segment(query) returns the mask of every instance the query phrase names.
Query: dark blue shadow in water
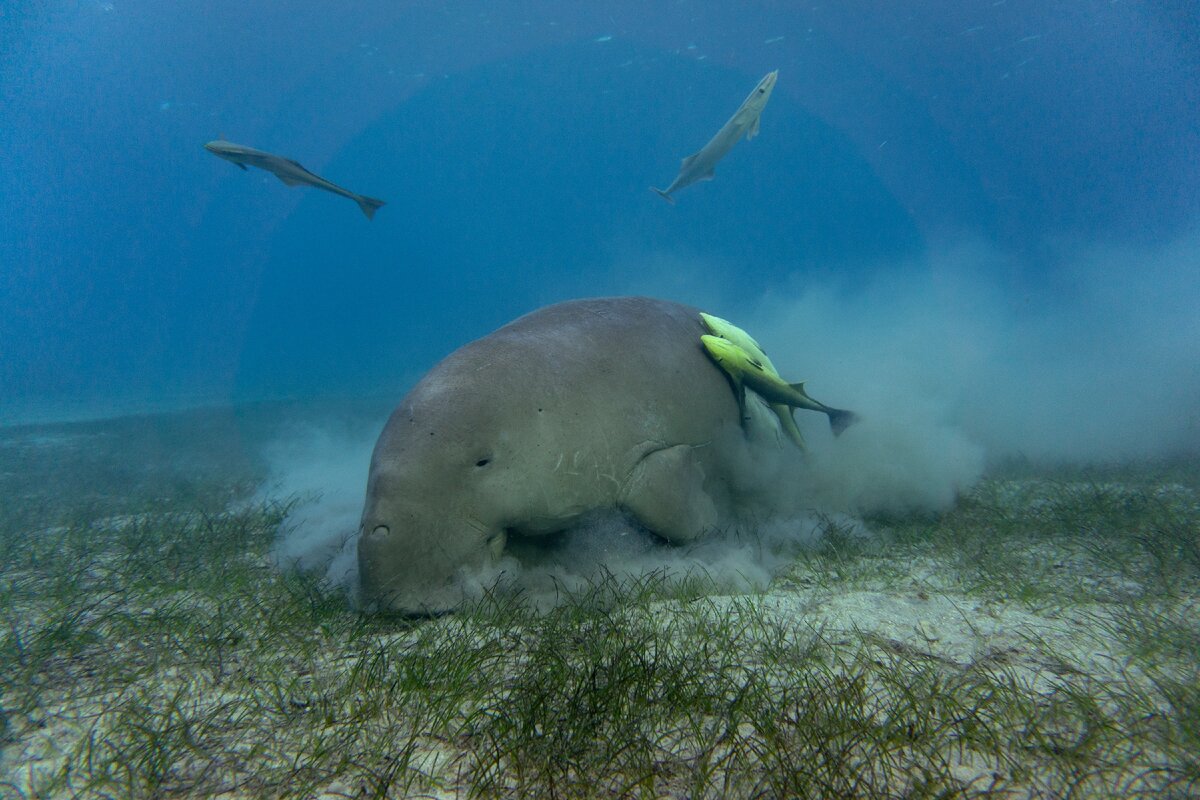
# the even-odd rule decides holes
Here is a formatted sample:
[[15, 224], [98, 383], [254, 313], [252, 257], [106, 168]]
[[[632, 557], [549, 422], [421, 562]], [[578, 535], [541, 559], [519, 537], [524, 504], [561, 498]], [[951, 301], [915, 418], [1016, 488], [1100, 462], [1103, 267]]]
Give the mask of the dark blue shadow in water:
[[809, 113], [786, 93], [777, 91], [763, 116], [761, 136], [738, 145], [717, 169], [716, 180], [687, 188], [672, 208], [648, 188], [670, 184], [684, 155], [699, 149], [736, 108], [759, 77], [615, 41], [601, 47], [582, 45], [552, 49], [456, 75], [432, 78], [425, 90], [377, 120], [323, 170], [330, 178], [389, 202], [369, 224], [349, 202], [312, 192], [277, 232], [248, 334], [239, 383], [246, 394], [323, 392], [392, 383], [405, 371], [422, 371], [455, 346], [539, 305], [568, 297], [625, 293], [639, 271], [636, 262], [655, 254], [681, 255], [714, 267], [705, 278], [725, 294], [755, 297], [796, 274], [833, 272], [851, 281], [855, 270], [916, 255], [923, 244], [915, 223], [847, 138]]

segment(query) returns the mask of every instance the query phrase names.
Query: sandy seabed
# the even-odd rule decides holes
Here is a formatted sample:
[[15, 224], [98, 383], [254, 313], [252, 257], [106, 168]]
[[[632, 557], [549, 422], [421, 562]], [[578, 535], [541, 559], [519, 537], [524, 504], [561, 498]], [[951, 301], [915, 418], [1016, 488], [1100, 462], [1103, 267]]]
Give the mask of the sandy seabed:
[[254, 409], [0, 430], [4, 626], [0, 665], [0, 790], [13, 796], [781, 796], [833, 792], [861, 796], [1195, 796], [1200, 789], [1200, 466], [1194, 461], [1081, 468], [995, 470], [945, 512], [867, 517], [821, 516], [801, 546], [772, 558], [770, 579], [735, 588], [726, 577], [681, 579], [681, 573], [601, 571], [554, 604], [487, 593], [469, 613], [425, 621], [361, 618], [326, 578], [279, 568], [272, 553], [306, 499], [264, 492], [264, 450], [281, 432]]

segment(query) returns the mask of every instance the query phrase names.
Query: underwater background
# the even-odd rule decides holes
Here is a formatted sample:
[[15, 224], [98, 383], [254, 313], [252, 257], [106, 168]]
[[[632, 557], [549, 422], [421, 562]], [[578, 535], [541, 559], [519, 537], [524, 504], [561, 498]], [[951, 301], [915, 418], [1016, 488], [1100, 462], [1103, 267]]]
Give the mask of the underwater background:
[[[7, 797], [1200, 797], [1200, 80], [1200, 6], [1192, 2], [981, 0], [977, 2], [296, 2], [21, 0], [0, 4], [0, 795]], [[495, 563], [465, 575], [465, 603], [431, 619], [362, 612], [355, 551], [372, 448], [391, 409], [445, 355], [520, 315], [565, 299], [634, 293], [691, 304], [748, 329], [787, 379], [860, 420], [835, 439], [822, 414], [797, 415], [808, 450], [765, 448], [740, 478], [777, 502], [685, 546], [670, 546], [613, 509], [547, 538], [513, 536]], [[674, 192], [675, 205], [657, 196], [769, 72], [779, 73], [753, 141], [739, 141], [706, 180]], [[204, 145], [219, 138], [291, 159], [339, 187], [387, 202], [369, 220], [352, 200], [213, 157]]]
[[[1058, 459], [1106, 459], [1194, 450], [1200, 440], [1200, 277], [1200, 53], [1195, 5], [1181, 2], [934, 2], [894, 7], [868, 3], [361, 3], [85, 2], [8, 4], [0, 14], [0, 253], [0, 421], [10, 424], [270, 399], [379, 397], [388, 406], [445, 353], [524, 312], [569, 297], [643, 293], [700, 305], [739, 322], [767, 345], [780, 368], [843, 406], [890, 381], [899, 417], [912, 398], [992, 452]], [[709, 181], [683, 190], [673, 208], [647, 189], [672, 179], [681, 158], [703, 145], [764, 73], [780, 72], [757, 139], [738, 144]], [[371, 223], [348, 201], [308, 188], [289, 189], [265, 171], [242, 172], [201, 149], [217, 136], [293, 158], [334, 183], [388, 201]]]

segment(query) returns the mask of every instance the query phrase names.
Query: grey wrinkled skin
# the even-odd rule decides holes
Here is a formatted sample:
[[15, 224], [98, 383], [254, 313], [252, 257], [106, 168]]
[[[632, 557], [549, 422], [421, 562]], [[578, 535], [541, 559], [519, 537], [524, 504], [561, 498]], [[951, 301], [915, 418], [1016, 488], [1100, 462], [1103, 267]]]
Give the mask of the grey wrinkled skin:
[[535, 536], [563, 530], [591, 510], [616, 508], [669, 542], [686, 542], [724, 523], [739, 499], [736, 473], [755, 446], [740, 433], [737, 403], [726, 379], [701, 350], [699, 309], [647, 298], [629, 297], [573, 301], [542, 308], [458, 349], [433, 368], [398, 405], [380, 435], [372, 457], [358, 545], [360, 599], [367, 609], [431, 615], [452, 609], [464, 598], [463, 575], [498, 558], [509, 535]]

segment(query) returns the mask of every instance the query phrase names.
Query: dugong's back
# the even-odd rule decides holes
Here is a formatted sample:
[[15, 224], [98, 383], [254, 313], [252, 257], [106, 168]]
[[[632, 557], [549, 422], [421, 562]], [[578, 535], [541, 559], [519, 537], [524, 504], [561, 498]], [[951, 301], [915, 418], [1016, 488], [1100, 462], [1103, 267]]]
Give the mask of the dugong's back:
[[[554, 406], [581, 439], [597, 436], [646, 436], [697, 444], [711, 438], [714, 428], [737, 421], [736, 404], [727, 380], [705, 355], [699, 339], [704, 332], [697, 308], [641, 296], [576, 300], [548, 306], [521, 317], [446, 357], [421, 383], [443, 390], [445, 382], [474, 384], [484, 373], [495, 402], [537, 400]], [[416, 400], [424, 387], [417, 385], [412, 396]]]

